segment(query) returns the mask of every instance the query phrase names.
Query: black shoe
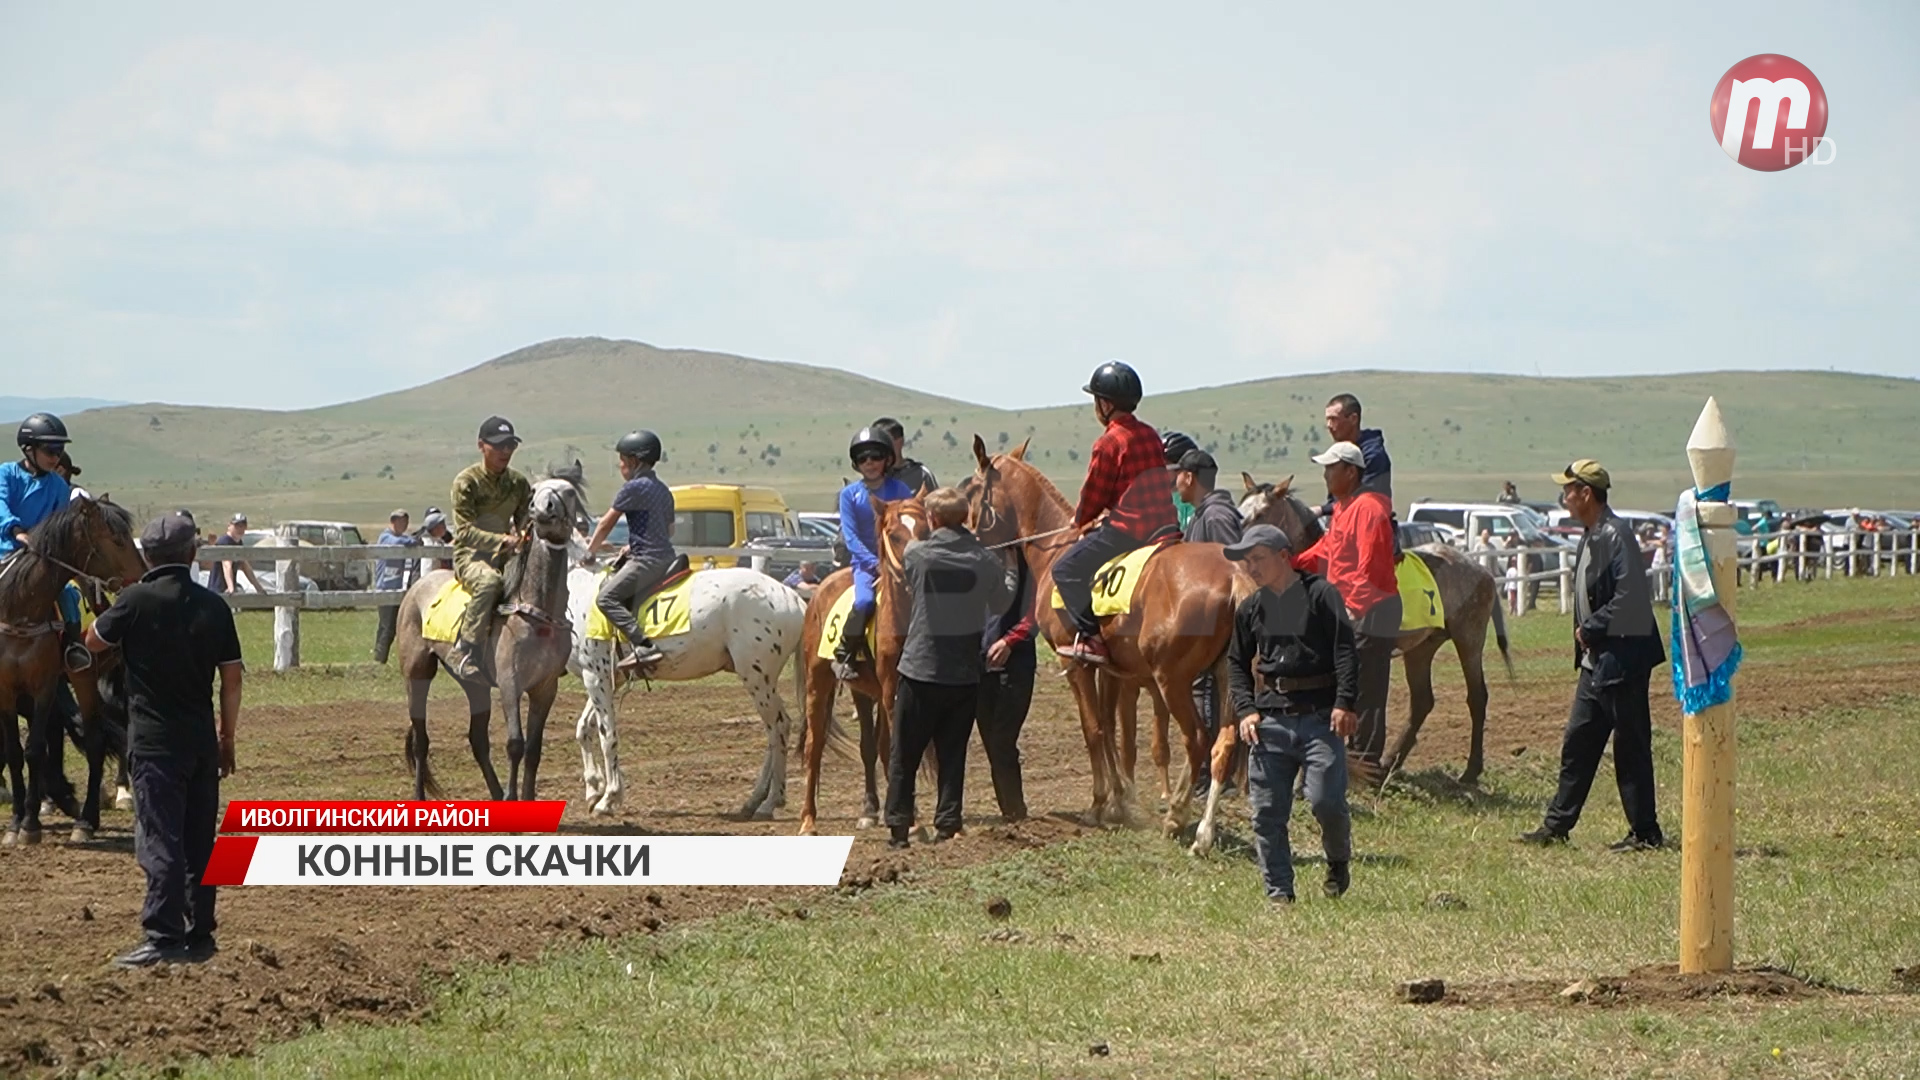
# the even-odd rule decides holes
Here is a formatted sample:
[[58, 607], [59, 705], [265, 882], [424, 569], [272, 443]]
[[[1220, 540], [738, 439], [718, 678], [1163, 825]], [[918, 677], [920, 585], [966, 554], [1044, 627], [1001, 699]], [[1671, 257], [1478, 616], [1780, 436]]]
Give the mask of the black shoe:
[[189, 962], [189, 947], [182, 943], [164, 944], [148, 940], [113, 961], [114, 966], [121, 968], [144, 968], [164, 963], [169, 964]]
[[1268, 895], [1268, 901], [1271, 906], [1293, 905], [1297, 900], [1294, 895], [1290, 893]]
[[1323, 893], [1330, 898], [1341, 897], [1350, 887], [1350, 863], [1345, 861], [1335, 862], [1329, 860], [1326, 880], [1323, 885]]
[[932, 841], [935, 844], [943, 843], [953, 840], [960, 834], [960, 830], [956, 828], [951, 830], [943, 829], [937, 829]]
[[1609, 846], [1607, 850], [1612, 853], [1621, 854], [1657, 850], [1664, 846], [1664, 838], [1658, 837], [1647, 839], [1630, 833], [1621, 840]]
[[910, 847], [910, 826], [895, 826], [890, 828], [890, 837], [887, 846], [892, 849], [905, 849]]
[[218, 947], [214, 939], [210, 937], [191, 939], [185, 945], [185, 963], [203, 963], [212, 959], [219, 952]]
[[1532, 831], [1522, 834], [1516, 838], [1516, 842], [1535, 846], [1544, 847], [1568, 843], [1569, 838], [1568, 834], [1554, 831], [1543, 826]]

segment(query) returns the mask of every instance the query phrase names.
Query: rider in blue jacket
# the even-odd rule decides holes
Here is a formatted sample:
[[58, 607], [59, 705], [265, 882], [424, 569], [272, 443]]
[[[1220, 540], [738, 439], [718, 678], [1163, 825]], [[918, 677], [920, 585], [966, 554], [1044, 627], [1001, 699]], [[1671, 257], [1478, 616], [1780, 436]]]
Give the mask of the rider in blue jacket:
[[854, 580], [854, 604], [836, 649], [835, 670], [837, 678], [852, 679], [854, 665], [865, 653], [865, 627], [874, 609], [878, 562], [875, 514], [871, 501], [875, 497], [887, 501], [910, 498], [915, 494], [903, 481], [889, 474], [896, 462], [896, 454], [889, 434], [871, 427], [862, 429], [852, 438], [849, 449], [851, 461], [862, 477], [841, 490], [838, 503], [842, 537], [849, 554]]
[[[28, 532], [67, 505], [71, 497], [70, 485], [58, 469], [70, 436], [61, 418], [48, 413], [37, 413], [24, 419], [17, 432], [17, 444], [22, 452], [22, 460], [0, 465], [0, 558], [9, 557], [28, 543]], [[72, 671], [82, 670], [91, 665], [91, 655], [80, 641], [80, 608], [73, 591], [63, 591], [59, 605], [62, 622], [66, 665]]]

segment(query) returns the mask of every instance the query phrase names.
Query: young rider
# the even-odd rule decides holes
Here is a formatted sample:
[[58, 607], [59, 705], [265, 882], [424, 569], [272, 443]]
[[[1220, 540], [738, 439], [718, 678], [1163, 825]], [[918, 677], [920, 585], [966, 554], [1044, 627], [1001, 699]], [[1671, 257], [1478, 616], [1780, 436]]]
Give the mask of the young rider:
[[835, 675], [841, 679], [853, 678], [853, 665], [865, 654], [865, 627], [875, 607], [875, 587], [878, 571], [876, 524], [872, 498], [888, 501], [910, 498], [915, 494], [902, 480], [890, 474], [897, 458], [889, 432], [868, 426], [855, 434], [849, 446], [850, 460], [861, 476], [841, 490], [838, 503], [842, 539], [848, 549], [854, 578], [854, 607], [842, 631], [835, 658]]
[[1095, 416], [1105, 429], [1093, 446], [1074, 522], [1081, 530], [1081, 539], [1058, 560], [1053, 571], [1054, 583], [1078, 632], [1075, 642], [1060, 654], [1065, 658], [1104, 665], [1109, 657], [1093, 610], [1092, 579], [1105, 562], [1145, 545], [1158, 531], [1177, 525], [1170, 474], [1165, 463], [1165, 449], [1156, 431], [1133, 415], [1143, 393], [1140, 377], [1127, 365], [1116, 361], [1100, 366], [1083, 389], [1095, 398]]
[[448, 659], [453, 674], [470, 682], [482, 676], [482, 668], [475, 655], [485, 642], [493, 613], [502, 600], [502, 570], [519, 542], [518, 529], [527, 523], [532, 490], [527, 477], [509, 465], [520, 441], [510, 421], [495, 415], [481, 425], [477, 443], [482, 460], [458, 474], [451, 489], [455, 576], [471, 595], [462, 617], [459, 632]]
[[628, 546], [600, 587], [596, 601], [599, 610], [630, 642], [634, 651], [619, 662], [622, 668], [643, 667], [658, 662], [664, 656], [645, 634], [632, 609], [635, 599], [647, 596], [666, 576], [674, 560], [672, 537], [675, 507], [672, 491], [655, 475], [654, 466], [665, 459], [661, 442], [654, 432], [638, 429], [622, 437], [616, 445], [619, 472], [624, 481], [606, 514], [602, 517], [588, 545], [586, 556], [591, 560], [623, 514], [628, 523]]
[[[70, 437], [61, 418], [48, 413], [36, 413], [26, 418], [18, 428], [16, 442], [22, 453], [21, 460], [0, 465], [0, 558], [4, 558], [27, 546], [29, 531], [70, 503], [71, 486], [58, 469]], [[82, 643], [77, 591], [63, 589], [58, 606], [63, 628], [64, 660], [69, 671], [79, 671], [91, 666], [91, 655]]]

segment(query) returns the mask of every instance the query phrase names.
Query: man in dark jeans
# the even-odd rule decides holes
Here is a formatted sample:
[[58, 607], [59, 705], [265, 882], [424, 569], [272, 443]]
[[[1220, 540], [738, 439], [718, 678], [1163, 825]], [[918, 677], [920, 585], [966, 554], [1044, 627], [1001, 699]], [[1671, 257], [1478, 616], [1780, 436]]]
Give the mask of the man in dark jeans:
[[885, 812], [892, 847], [906, 847], [914, 816], [915, 773], [929, 743], [935, 747], [938, 761], [938, 793], [934, 818], [938, 841], [950, 839], [961, 830], [965, 761], [975, 716], [978, 688], [982, 678], [981, 629], [990, 613], [1006, 610], [1015, 596], [1015, 574], [965, 527], [967, 499], [955, 489], [942, 487], [924, 498], [934, 533], [908, 546], [902, 559], [911, 612], [898, 670], [900, 677], [893, 714], [895, 730], [891, 754]]
[[979, 687], [976, 713], [982, 744], [987, 754], [994, 791], [1003, 819], [1010, 824], [1027, 818], [1018, 741], [1031, 705], [1037, 666], [1035, 639], [1036, 626], [1032, 613], [1032, 576], [1017, 546], [1011, 550], [1015, 576], [1015, 601], [1005, 612], [989, 617], [982, 642], [986, 670]]
[[1540, 828], [1519, 837], [1520, 842], [1544, 846], [1565, 842], [1578, 821], [1609, 737], [1613, 739], [1616, 780], [1630, 832], [1608, 849], [1620, 854], [1664, 847], [1664, 837], [1657, 818], [1651, 742], [1649, 686], [1651, 670], [1667, 659], [1651, 606], [1649, 583], [1639, 546], [1629, 526], [1609, 509], [1610, 473], [1597, 461], [1583, 458], [1552, 478], [1564, 488], [1563, 504], [1585, 527], [1575, 566], [1574, 643], [1578, 682], [1563, 743], [1558, 787]]
[[[376, 635], [372, 656], [375, 663], [386, 664], [397, 633], [398, 599], [396, 594], [396, 604], [379, 606]], [[416, 560], [395, 559], [377, 561], [373, 590], [400, 593], [407, 587], [410, 568]], [[415, 547], [421, 545], [421, 540], [409, 533], [410, 514], [403, 508], [397, 508], [390, 513], [389, 526], [376, 540], [377, 546]]]
[[[191, 579], [190, 568], [197, 546], [193, 521], [176, 512], [154, 519], [143, 532], [140, 544], [151, 572], [125, 590], [88, 631], [87, 646], [96, 653], [117, 645], [123, 651], [129, 712], [129, 769], [135, 797], [135, 851], [149, 883], [141, 917], [147, 940], [114, 961], [120, 967], [203, 961], [215, 954], [215, 888], [199, 884], [212, 852], [219, 809], [219, 779], [234, 772], [234, 736], [241, 702], [242, 658], [232, 614], [223, 600]], [[215, 728], [212, 685], [216, 669], [220, 679], [220, 717]]]

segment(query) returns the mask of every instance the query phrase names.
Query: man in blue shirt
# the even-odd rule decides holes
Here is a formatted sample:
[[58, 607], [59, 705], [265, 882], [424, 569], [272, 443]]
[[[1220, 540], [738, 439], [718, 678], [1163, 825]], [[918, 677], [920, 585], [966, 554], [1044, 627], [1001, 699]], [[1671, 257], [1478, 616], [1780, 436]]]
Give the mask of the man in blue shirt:
[[[387, 663], [391, 647], [396, 635], [399, 604], [379, 606], [379, 620], [372, 658], [381, 665]], [[409, 533], [410, 514], [406, 509], [396, 508], [390, 515], [388, 528], [381, 533], [376, 542], [377, 546], [416, 547], [422, 541]], [[384, 559], [377, 562], [373, 588], [377, 591], [401, 591], [405, 588], [410, 559]]]
[[890, 433], [870, 426], [857, 432], [849, 444], [849, 456], [861, 478], [846, 485], [838, 497], [841, 537], [848, 550], [854, 581], [854, 602], [836, 650], [834, 669], [836, 677], [844, 681], [855, 678], [854, 666], [865, 654], [866, 624], [875, 608], [875, 586], [879, 569], [875, 515], [871, 499], [890, 501], [910, 498], [917, 493], [891, 472], [898, 459]]
[[665, 459], [661, 442], [653, 432], [639, 429], [622, 437], [616, 445], [619, 470], [624, 482], [588, 544], [587, 559], [591, 559], [622, 515], [626, 518], [629, 535], [627, 547], [600, 588], [596, 602], [603, 615], [629, 639], [634, 651], [618, 663], [621, 668], [645, 667], [661, 660], [665, 656], [645, 635], [632, 608], [637, 600], [648, 595], [667, 576], [674, 558], [672, 539], [675, 505], [671, 490], [655, 475], [654, 466]]
[[[26, 418], [19, 427], [16, 440], [23, 459], [0, 466], [0, 560], [27, 546], [29, 531], [67, 505], [71, 497], [70, 485], [57, 469], [70, 439], [62, 419], [49, 413], [36, 413]], [[75, 593], [63, 591], [58, 607], [64, 627], [65, 663], [70, 672], [82, 670], [91, 665], [91, 656], [80, 640], [80, 610]]]

